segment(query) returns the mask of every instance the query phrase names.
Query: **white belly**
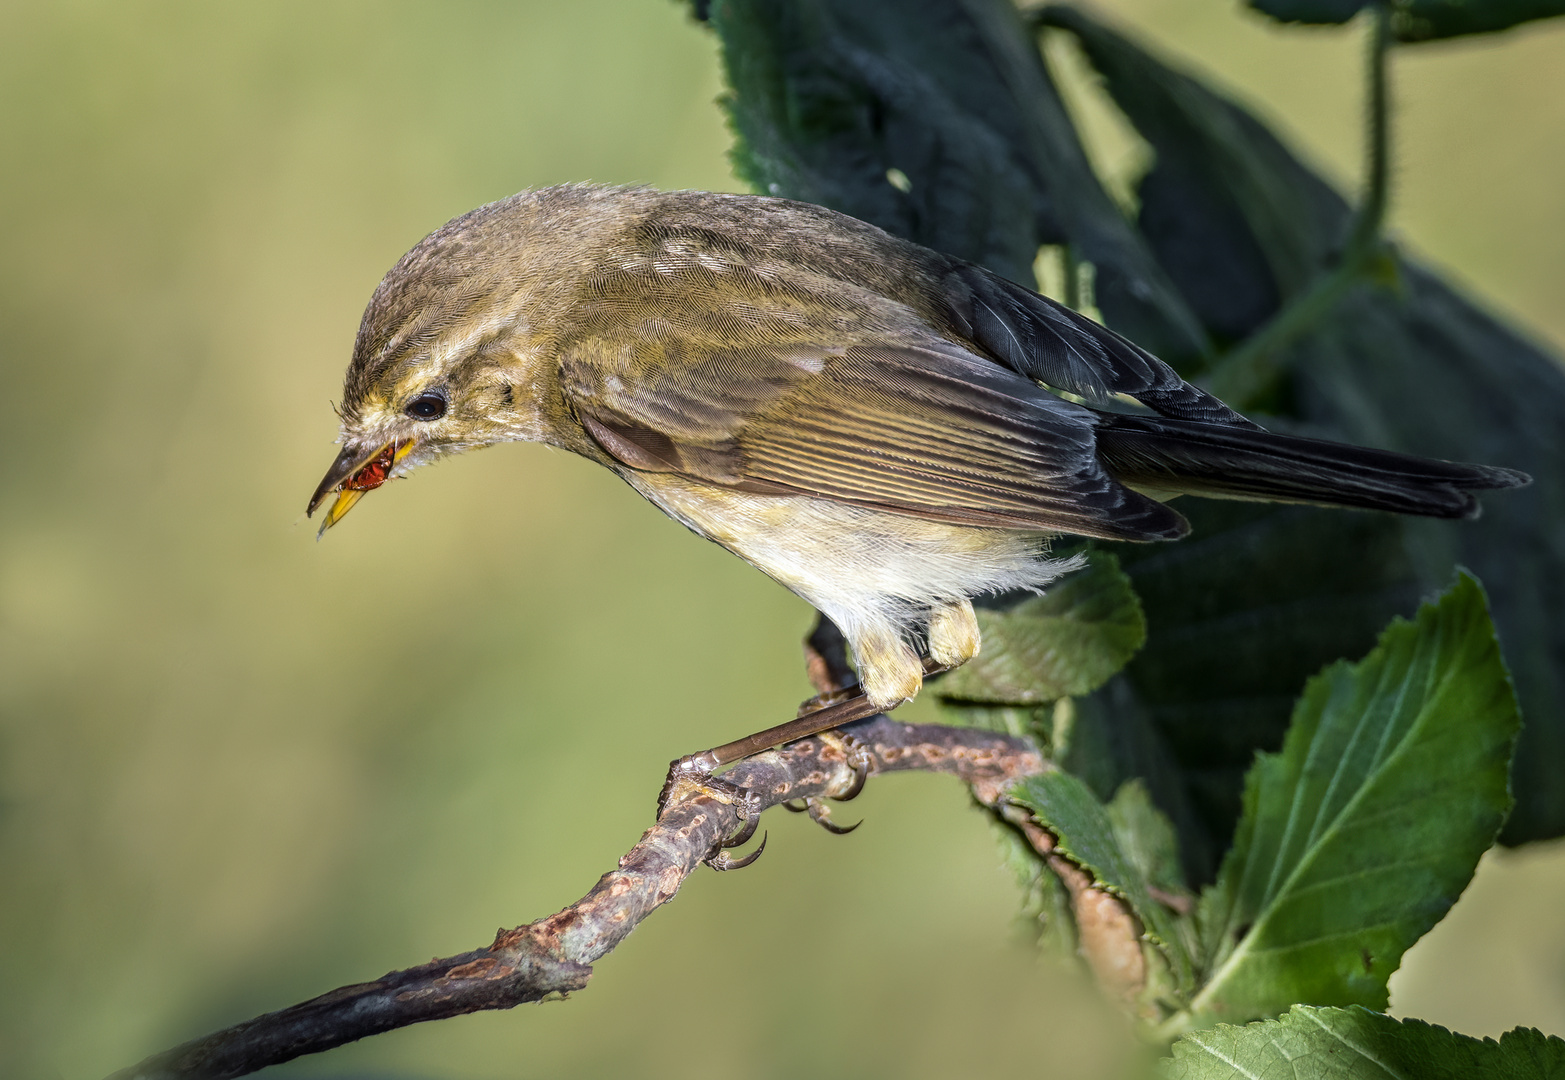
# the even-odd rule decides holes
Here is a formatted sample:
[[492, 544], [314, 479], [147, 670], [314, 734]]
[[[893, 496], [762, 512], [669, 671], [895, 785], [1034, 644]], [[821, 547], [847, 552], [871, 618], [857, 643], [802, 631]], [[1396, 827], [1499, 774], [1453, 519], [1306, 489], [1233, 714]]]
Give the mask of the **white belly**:
[[752, 495], [695, 483], [671, 475], [625, 472], [623, 478], [655, 505], [696, 532], [724, 546], [802, 597], [834, 621], [853, 645], [863, 674], [867, 647], [887, 636], [901, 640], [916, 652], [926, 634], [931, 610], [985, 593], [1022, 588], [1037, 590], [1079, 565], [1079, 560], [1045, 558], [1047, 538], [1044, 534], [948, 524], [803, 496]]

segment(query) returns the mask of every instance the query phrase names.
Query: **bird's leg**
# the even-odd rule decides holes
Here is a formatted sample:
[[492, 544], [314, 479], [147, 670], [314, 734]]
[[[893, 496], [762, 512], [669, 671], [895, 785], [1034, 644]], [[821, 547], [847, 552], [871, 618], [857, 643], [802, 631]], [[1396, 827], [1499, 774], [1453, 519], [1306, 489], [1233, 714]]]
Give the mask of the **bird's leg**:
[[[868, 776], [871, 759], [867, 749], [858, 739], [844, 731], [835, 729], [818, 733], [822, 743], [837, 750], [854, 770], [854, 777], [847, 791], [829, 797], [840, 802], [851, 801], [861, 793]], [[861, 822], [844, 828], [832, 822], [830, 811], [823, 799], [815, 796], [808, 796], [800, 800], [789, 801], [782, 804], [788, 810], [796, 813], [807, 812], [812, 820], [834, 834], [843, 835], [856, 829]]]
[[[716, 770], [755, 754], [863, 719], [881, 712], [881, 708], [865, 697], [861, 688], [853, 688], [846, 699], [814, 710], [795, 719], [729, 743], [673, 761], [659, 801], [659, 814], [682, 782], [700, 782], [705, 786], [723, 783], [710, 775]], [[721, 792], [730, 797], [740, 790], [729, 785], [733, 792]]]
[[798, 715], [802, 716], [819, 708], [846, 699], [852, 689], [858, 686], [860, 681], [848, 662], [848, 643], [840, 629], [825, 614], [819, 614], [815, 628], [803, 643], [807, 676], [817, 692], [815, 696], [802, 703]]
[[980, 645], [980, 631], [971, 600], [963, 599], [958, 601], [934, 606], [931, 611], [928, 632], [929, 656], [949, 670], [962, 666], [978, 653]]
[[[978, 653], [980, 642], [980, 632], [971, 600], [964, 599], [936, 605], [931, 609], [927, 635], [930, 656], [920, 663], [925, 676], [962, 666]], [[842, 692], [836, 689], [847, 679], [857, 681], [846, 661], [846, 640], [839, 630], [822, 615], [816, 628], [805, 644], [809, 670], [822, 695]], [[870, 760], [864, 748], [853, 736], [843, 731], [821, 732], [821, 739], [836, 748], [855, 769], [855, 780], [846, 792], [832, 797], [839, 802], [851, 801], [861, 792], [867, 776]], [[829, 816], [824, 805], [813, 799], [806, 799], [800, 810], [809, 810], [813, 819], [834, 831], [840, 831], [827, 824]]]
[[[759, 813], [754, 794], [712, 774], [717, 769], [770, 749], [831, 730], [839, 726], [874, 715], [882, 710], [855, 688], [849, 698], [744, 738], [673, 762], [658, 801], [658, 817], [673, 798], [683, 796], [695, 789], [712, 798], [739, 805], [744, 824], [734, 836], [721, 840], [704, 861], [715, 870], [739, 869], [752, 863], [764, 848], [765, 841], [753, 852], [741, 859], [732, 860], [724, 849], [743, 843], [753, 834]], [[811, 811], [812, 819], [821, 820], [818, 811]]]
[[[754, 831], [751, 793], [712, 775], [715, 770], [776, 747], [824, 733], [884, 711], [866, 696], [862, 686], [852, 685], [837, 690], [833, 652], [841, 658], [839, 672], [851, 672], [845, 661], [845, 641], [840, 646], [830, 640], [833, 632], [840, 642], [841, 634], [824, 617], [807, 643], [806, 651], [813, 679], [818, 671], [826, 677], [816, 682], [818, 688], [840, 695], [834, 702], [809, 710], [795, 719], [729, 743], [673, 761], [658, 801], [659, 817], [672, 798], [694, 786], [724, 802], [743, 802], [745, 824], [735, 836], [723, 840], [706, 861], [715, 869], [735, 869], [754, 861], [761, 849], [740, 860], [729, 860], [724, 849], [747, 841]], [[862, 747], [839, 735], [835, 741], [857, 774], [846, 798], [858, 795], [870, 762]], [[848, 831], [829, 823], [829, 813], [812, 797], [800, 809], [833, 832]], [[919, 673], [925, 677], [946, 669], [933, 659], [924, 659]], [[818, 639], [825, 648], [816, 649]]]
[[[848, 662], [848, 643], [845, 636], [832, 620], [820, 613], [815, 627], [804, 643], [807, 672], [818, 692], [817, 697], [804, 703], [800, 710], [801, 715], [819, 706], [842, 698], [850, 689], [858, 684], [858, 679]], [[840, 731], [835, 733], [823, 733], [823, 739], [835, 738], [841, 751], [855, 769], [855, 781], [849, 791], [835, 797], [839, 801], [849, 801], [859, 794], [867, 777], [870, 760], [867, 751], [857, 739]], [[798, 810], [810, 809], [813, 804], [807, 800]], [[811, 809], [812, 818], [819, 823], [823, 820]]]
[[[706, 777], [721, 785], [711, 774], [713, 770], [764, 750], [872, 715], [879, 709], [859, 710], [866, 705], [857, 678], [848, 662], [848, 643], [840, 630], [826, 615], [819, 615], [816, 626], [804, 643], [807, 673], [818, 694], [802, 704], [795, 720], [755, 734], [745, 739], [677, 760], [672, 764], [658, 803], [659, 816], [672, 797], [676, 783]], [[860, 707], [822, 717], [828, 708], [855, 702]], [[731, 799], [739, 795], [738, 788], [728, 785], [718, 790]], [[824, 727], [813, 726], [817, 717], [827, 721]]]

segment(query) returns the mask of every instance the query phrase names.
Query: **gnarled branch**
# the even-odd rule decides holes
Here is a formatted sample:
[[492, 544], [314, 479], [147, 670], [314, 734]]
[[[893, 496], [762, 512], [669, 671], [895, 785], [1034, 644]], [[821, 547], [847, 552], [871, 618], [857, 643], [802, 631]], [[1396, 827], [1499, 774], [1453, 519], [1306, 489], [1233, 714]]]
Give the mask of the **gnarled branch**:
[[[241, 1076], [267, 1066], [416, 1023], [484, 1010], [505, 1009], [584, 988], [592, 973], [591, 964], [612, 950], [645, 918], [670, 899], [721, 838], [732, 835], [740, 824], [740, 808], [709, 789], [694, 789], [675, 797], [659, 820], [581, 900], [552, 916], [499, 934], [489, 947], [388, 974], [372, 982], [352, 985], [176, 1047], [115, 1074], [111, 1080], [209, 1080]], [[846, 728], [869, 754], [871, 773], [917, 770], [950, 773], [971, 784], [979, 801], [993, 807], [1011, 784], [1046, 767], [1037, 749], [1024, 739], [975, 729], [902, 724], [879, 715]], [[724, 778], [757, 795], [760, 810], [794, 798], [828, 796], [846, 791], [854, 775], [840, 748], [820, 739], [808, 739], [740, 761]]]

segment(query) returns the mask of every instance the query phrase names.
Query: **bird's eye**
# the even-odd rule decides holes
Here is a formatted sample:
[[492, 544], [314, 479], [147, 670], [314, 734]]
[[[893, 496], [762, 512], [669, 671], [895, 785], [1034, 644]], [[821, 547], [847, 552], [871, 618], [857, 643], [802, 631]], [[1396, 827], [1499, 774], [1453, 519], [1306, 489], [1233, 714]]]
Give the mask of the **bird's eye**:
[[432, 391], [421, 394], [405, 407], [405, 414], [419, 421], [432, 421], [440, 418], [447, 412], [447, 402], [443, 393]]

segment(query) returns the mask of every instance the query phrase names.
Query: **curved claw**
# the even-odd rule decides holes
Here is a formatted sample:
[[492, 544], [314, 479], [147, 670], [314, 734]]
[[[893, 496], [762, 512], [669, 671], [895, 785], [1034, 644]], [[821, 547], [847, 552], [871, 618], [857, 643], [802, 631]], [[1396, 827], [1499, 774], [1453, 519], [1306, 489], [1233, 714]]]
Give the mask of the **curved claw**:
[[747, 855], [737, 859], [733, 858], [727, 851], [720, 851], [704, 860], [714, 871], [723, 872], [745, 868], [755, 862], [765, 850], [768, 834], [763, 833], [763, 837], [756, 849]]
[[809, 807], [809, 799], [798, 799], [781, 802], [779, 805], [786, 810], [793, 813], [803, 813], [808, 811]]
[[862, 820], [849, 826], [841, 826], [832, 821], [829, 807], [821, 800], [809, 797], [806, 801], [806, 808], [812, 821], [828, 831], [836, 835], [845, 835], [857, 829], [862, 824]]
[[839, 795], [833, 796], [834, 800], [840, 802], [850, 801], [858, 796], [864, 788], [869, 771], [869, 759], [867, 754], [859, 751], [852, 756], [851, 763], [854, 769], [854, 778], [847, 791]]
[[719, 847], [723, 849], [738, 847], [744, 844], [752, 837], [758, 826], [759, 820], [759, 814], [750, 814], [742, 822], [739, 830], [731, 836], [719, 841]]
[[840, 826], [826, 817], [814, 818], [814, 821], [833, 835], [845, 835], [854, 831], [862, 824], [862, 820], [848, 826]]

